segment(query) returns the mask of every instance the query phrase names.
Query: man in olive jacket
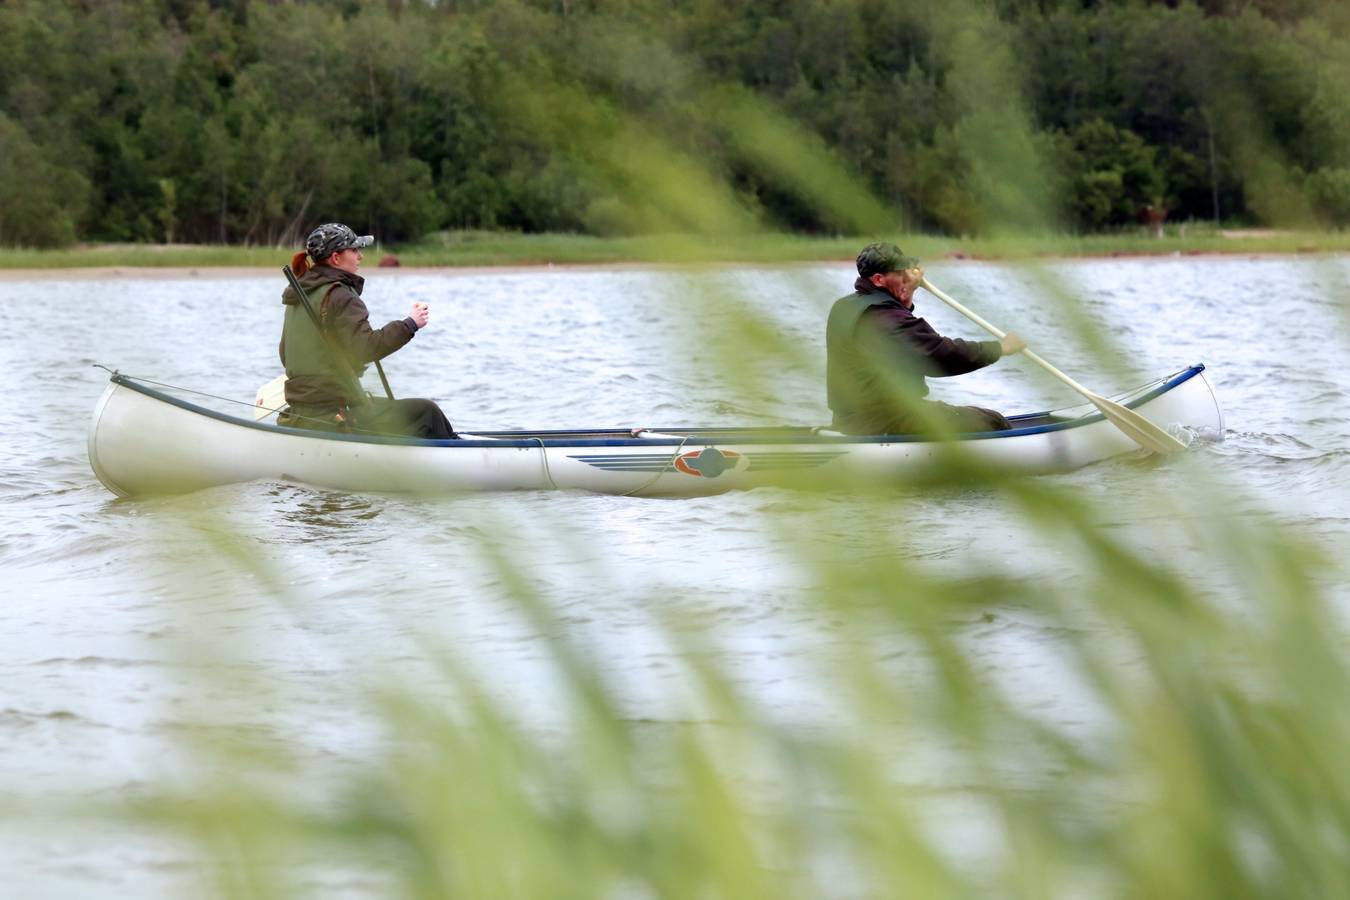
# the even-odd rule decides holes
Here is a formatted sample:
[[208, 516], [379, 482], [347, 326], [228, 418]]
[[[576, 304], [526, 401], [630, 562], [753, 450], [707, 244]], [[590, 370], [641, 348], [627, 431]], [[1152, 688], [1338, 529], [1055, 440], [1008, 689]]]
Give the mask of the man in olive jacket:
[[895, 244], [871, 243], [857, 257], [857, 277], [854, 293], [835, 302], [827, 323], [827, 392], [835, 429], [848, 434], [908, 434], [938, 430], [959, 433], [1010, 429], [1002, 413], [974, 406], [954, 406], [926, 399], [929, 390], [925, 377], [955, 376], [979, 369], [1026, 347], [1022, 340], [1010, 332], [1000, 341], [968, 341], [944, 337], [914, 313], [913, 295], [924, 275], [917, 259], [905, 256]]
[[379, 360], [406, 345], [429, 320], [428, 305], [414, 302], [409, 316], [373, 330], [369, 322], [369, 313], [360, 296], [365, 280], [356, 273], [362, 258], [361, 250], [374, 242], [372, 236], [358, 236], [347, 226], [332, 222], [315, 229], [306, 240], [306, 251], [295, 255], [291, 265], [322, 326], [317, 330], [294, 289], [288, 286], [281, 297], [286, 308], [279, 353], [287, 375], [285, 390], [288, 411], [278, 423], [301, 427], [443, 439], [458, 437], [435, 402], [419, 398], [393, 400], [368, 396], [357, 381], [369, 363]]

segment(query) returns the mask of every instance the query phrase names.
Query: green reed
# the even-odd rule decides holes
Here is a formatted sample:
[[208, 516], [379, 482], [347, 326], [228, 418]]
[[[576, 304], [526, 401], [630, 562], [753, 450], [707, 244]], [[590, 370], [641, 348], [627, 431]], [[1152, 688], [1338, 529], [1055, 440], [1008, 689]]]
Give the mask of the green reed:
[[[799, 648], [801, 691], [831, 698], [824, 722], [786, 720], [745, 687], [719, 628], [702, 625], [697, 604], [644, 582], [653, 628], [670, 645], [679, 689], [660, 713], [637, 709], [603, 664], [612, 648], [558, 614], [551, 589], [505, 521], [482, 516], [480, 558], [533, 634], [559, 704], [545, 724], [517, 710], [510, 692], [492, 687], [491, 664], [456, 651], [454, 630], [410, 639], [410, 651], [435, 664], [437, 676], [414, 684], [367, 674], [333, 687], [364, 694], [360, 716], [386, 733], [380, 750], [326, 773], [302, 771], [283, 747], [242, 744], [218, 721], [184, 747], [211, 775], [183, 790], [166, 787], [129, 811], [138, 823], [198, 837], [222, 875], [215, 887], [224, 896], [304, 896], [306, 866], [358, 871], [385, 896], [863, 896], [1335, 896], [1346, 888], [1345, 832], [1350, 786], [1338, 763], [1350, 726], [1337, 698], [1347, 681], [1339, 620], [1325, 591], [1343, 572], [1265, 517], [1229, 515], [1230, 494], [1184, 461], [1168, 463], [1170, 491], [1134, 511], [1053, 479], [1008, 478], [954, 457], [918, 485], [838, 484], [832, 494], [797, 490], [764, 507], [758, 524], [800, 571], [800, 589], [774, 600], [785, 620], [815, 622], [822, 639]], [[998, 554], [971, 553], [958, 576], [910, 555], [907, 531], [920, 511], [975, 491], [988, 515], [1006, 515], [1026, 540], [1057, 548], [1059, 562], [1028, 578]], [[1029, 622], [1060, 688], [1078, 694], [1092, 725], [1066, 726], [998, 678], [980, 628], [1009, 621]], [[263, 563], [208, 514], [202, 540], [300, 611], [283, 572]], [[1148, 538], [1112, 523], [1153, 516]], [[575, 558], [603, 564], [575, 538]]]
[[[903, 483], [830, 483], [828, 492], [801, 484], [749, 515], [796, 574], [797, 590], [774, 600], [786, 621], [810, 621], [821, 639], [795, 649], [804, 693], [829, 697], [825, 722], [795, 721], [746, 688], [726, 634], [704, 624], [697, 603], [648, 582], [611, 584], [615, 595], [640, 592], [678, 670], [678, 692], [661, 712], [636, 710], [603, 664], [607, 647], [563, 615], [510, 523], [481, 516], [479, 558], [531, 630], [559, 701], [548, 724], [530, 719], [457, 644], [453, 629], [408, 638], [410, 651], [435, 664], [436, 678], [412, 683], [368, 674], [334, 688], [364, 696], [360, 721], [382, 729], [382, 747], [327, 774], [301, 772], [284, 746], [250, 746], [209, 727], [185, 746], [210, 774], [187, 786], [163, 785], [123, 812], [138, 824], [197, 839], [212, 862], [211, 891], [227, 897], [306, 896], [305, 867], [351, 869], [379, 896], [503, 898], [1008, 897], [1333, 897], [1350, 893], [1350, 776], [1339, 762], [1350, 741], [1342, 626], [1329, 586], [1344, 585], [1344, 571], [1266, 513], [1237, 514], [1238, 492], [1205, 472], [1204, 451], [1163, 463], [1111, 463], [1134, 487], [1123, 501], [1106, 482], [1016, 477], [979, 467], [954, 444], [921, 478]], [[551, 77], [503, 87], [524, 121], [616, 194], [615, 214], [653, 234], [684, 237], [617, 244], [644, 260], [724, 259], [725, 248], [822, 246], [762, 233], [720, 172], [705, 170], [677, 137], [687, 115], [772, 137], [794, 133], [773, 108], [740, 95], [720, 106], [678, 104], [713, 96], [703, 83], [672, 99], [669, 121], [626, 108], [610, 85]], [[723, 381], [752, 402], [772, 402], [779, 373], [807, 368], [821, 349], [787, 338], [760, 307], [714, 291], [690, 300], [714, 309]], [[1071, 691], [1092, 721], [1065, 725], [999, 676], [982, 627], [1021, 622], [1044, 652], [1045, 689]], [[908, 535], [935, 509], [973, 499], [976, 512], [1008, 521], [1007, 545], [958, 551], [959, 570], [912, 554]], [[302, 606], [282, 570], [240, 546], [228, 524], [211, 514], [164, 523], [203, 529], [202, 546], [252, 576], [283, 605]], [[797, 186], [804, 202], [820, 202], [810, 182], [857, 185], [814, 144], [795, 154], [786, 138], [758, 157], [763, 176]], [[1008, 56], [989, 51], [969, 90], [972, 165], [981, 178], [1016, 179], [976, 149], [982, 121], [1017, 126], [1017, 107], [979, 108], [980, 91]], [[433, 262], [492, 256], [495, 239], [450, 237], [406, 255]], [[965, 50], [997, 49], [998, 29], [959, 3]], [[1013, 256], [1026, 248], [1114, 246], [1104, 238], [1045, 244], [1002, 237], [979, 244]], [[995, 223], [1040, 183], [1032, 176], [993, 197], [983, 216]], [[1110, 358], [1109, 328], [1069, 315], [1076, 338]], [[1068, 295], [1046, 274], [1042, 296], [1072, 312]], [[706, 210], [722, 210], [745, 234], [728, 236]], [[853, 239], [826, 242], [830, 256], [852, 256]], [[1014, 547], [1044, 559], [1029, 576]], [[576, 546], [576, 557], [603, 571], [594, 550]], [[196, 563], [183, 563], [185, 594]], [[879, 204], [860, 203], [864, 223]]]
[[[674, 691], [656, 712], [639, 706], [605, 664], [618, 650], [559, 612], [551, 574], [511, 521], [484, 511], [475, 518], [485, 581], [514, 605], [548, 671], [557, 707], [541, 722], [494, 684], [492, 662], [459, 650], [454, 627], [409, 638], [409, 652], [435, 664], [435, 677], [412, 683], [365, 671], [333, 688], [362, 694], [357, 720], [382, 730], [381, 749], [325, 772], [305, 772], [284, 747], [240, 744], [218, 723], [186, 746], [208, 774], [184, 791], [166, 788], [131, 810], [133, 822], [199, 838], [221, 876], [212, 886], [221, 896], [307, 896], [313, 869], [354, 871], [381, 896], [606, 897], [1335, 896], [1347, 888], [1345, 833], [1350, 784], [1337, 763], [1350, 731], [1338, 697], [1348, 681], [1334, 593], [1345, 570], [1258, 510], [1206, 470], [1203, 448], [1180, 460], [1110, 462], [1103, 487], [1092, 480], [1014, 477], [976, 465], [956, 444], [916, 480], [793, 484], [750, 514], [798, 584], [785, 596], [745, 598], [820, 635], [790, 648], [800, 695], [829, 697], [824, 711], [783, 716], [737, 673], [743, 659], [720, 626], [707, 626], [696, 599], [629, 571], [603, 593], [645, 599], [652, 631], [668, 645]], [[806, 363], [810, 350], [764, 322], [764, 310], [709, 287], [706, 297], [739, 340], [720, 349], [724, 380], [748, 406], [773, 389], [776, 373]], [[954, 566], [914, 554], [913, 532], [945, 505], [1009, 523], [1003, 544], [959, 552]], [[297, 612], [306, 607], [275, 563], [265, 563], [211, 513], [185, 520], [203, 533], [203, 543]], [[1043, 655], [1031, 695], [1015, 674], [1027, 651], [1005, 661], [983, 630], [1020, 627]], [[542, 521], [536, 531], [598, 573], [605, 561], [572, 522]], [[1069, 718], [1044, 711], [1046, 696], [1072, 695]], [[438, 509], [464, 517], [453, 499]]]

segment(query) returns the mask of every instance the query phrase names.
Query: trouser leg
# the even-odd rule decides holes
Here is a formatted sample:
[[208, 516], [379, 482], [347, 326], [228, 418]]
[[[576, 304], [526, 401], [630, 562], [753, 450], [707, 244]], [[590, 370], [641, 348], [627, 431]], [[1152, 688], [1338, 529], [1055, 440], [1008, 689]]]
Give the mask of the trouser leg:
[[335, 410], [323, 408], [303, 408], [291, 407], [278, 414], [276, 421], [278, 425], [311, 430], [330, 432], [337, 432], [342, 430], [341, 424], [337, 421]]
[[1004, 415], [994, 410], [973, 406], [947, 407], [958, 415], [953, 418], [960, 426], [957, 430], [969, 432], [977, 432], [1009, 430], [1012, 426]]
[[376, 399], [360, 409], [356, 416], [356, 429], [362, 432], [439, 439], [454, 439], [458, 436], [442, 411], [433, 401], [421, 398], [408, 398], [394, 400]]
[[910, 414], [898, 418], [892, 422], [885, 433], [902, 434], [922, 433], [926, 428], [943, 427], [955, 434], [1008, 430], [1012, 427], [1005, 416], [995, 410], [972, 406], [955, 406], [936, 401], [919, 401], [919, 407]]

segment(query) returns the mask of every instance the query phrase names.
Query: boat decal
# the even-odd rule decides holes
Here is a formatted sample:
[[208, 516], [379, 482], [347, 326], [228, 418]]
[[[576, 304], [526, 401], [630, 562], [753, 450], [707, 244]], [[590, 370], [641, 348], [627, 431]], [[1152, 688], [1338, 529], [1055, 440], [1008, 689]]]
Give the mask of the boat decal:
[[603, 470], [653, 473], [657, 472], [676, 471], [696, 477], [716, 478], [727, 472], [743, 469], [752, 469], [756, 471], [795, 470], [814, 468], [846, 455], [849, 451], [772, 451], [745, 453], [712, 447], [708, 447], [674, 456], [668, 453], [620, 454], [572, 454], [568, 457]]
[[759, 452], [751, 454], [748, 468], [758, 471], [813, 468], [822, 465], [841, 456], [847, 455], [847, 451], [807, 451], [803, 452], [784, 451], [780, 452]]
[[654, 472], [671, 471], [674, 467], [671, 453], [647, 454], [572, 455], [568, 457], [600, 469], [614, 471]]
[[735, 470], [741, 464], [742, 454], [732, 451], [724, 451], [714, 447], [708, 447], [701, 450], [682, 454], [675, 461], [675, 468], [680, 472], [698, 477], [715, 478], [726, 472]]

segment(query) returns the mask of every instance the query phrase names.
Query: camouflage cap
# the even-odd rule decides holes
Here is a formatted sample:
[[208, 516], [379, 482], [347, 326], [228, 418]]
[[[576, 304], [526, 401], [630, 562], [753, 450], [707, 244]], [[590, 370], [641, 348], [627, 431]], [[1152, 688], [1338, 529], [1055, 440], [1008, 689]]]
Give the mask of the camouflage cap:
[[885, 274], [915, 268], [921, 264], [917, 258], [906, 256], [898, 246], [892, 243], [877, 242], [868, 245], [857, 255], [856, 264], [859, 275], [866, 278], [874, 274]]
[[306, 241], [306, 251], [310, 258], [317, 262], [326, 258], [336, 252], [353, 248], [363, 248], [371, 246], [374, 241], [373, 235], [359, 236], [348, 226], [338, 223], [328, 223], [318, 227], [311, 232]]

